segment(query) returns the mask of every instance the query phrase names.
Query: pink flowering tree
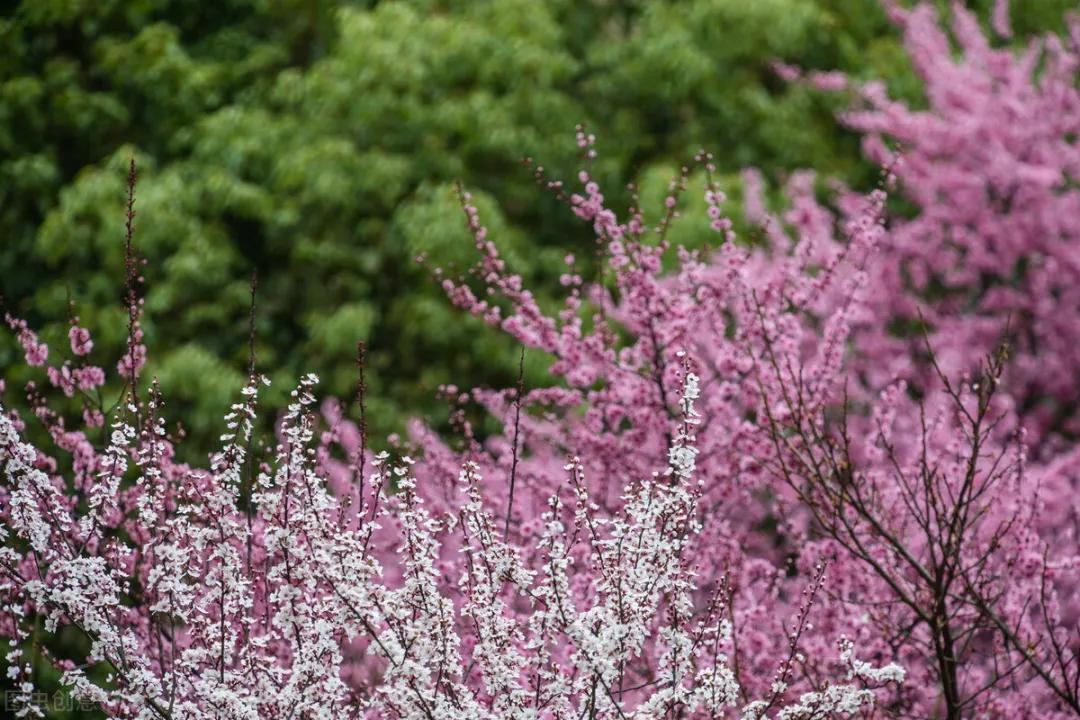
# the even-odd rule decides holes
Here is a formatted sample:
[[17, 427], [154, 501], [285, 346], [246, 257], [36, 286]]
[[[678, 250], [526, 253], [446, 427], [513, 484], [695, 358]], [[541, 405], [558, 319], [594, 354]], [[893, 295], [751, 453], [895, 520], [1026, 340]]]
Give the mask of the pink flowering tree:
[[[806, 647], [824, 647], [831, 636], [856, 637], [877, 656], [903, 662], [922, 682], [891, 699], [892, 710], [908, 716], [962, 717], [972, 712], [1071, 716], [1078, 711], [1076, 615], [1063, 605], [1076, 585], [1077, 549], [1034, 530], [1045, 505], [1038, 488], [1048, 469], [1028, 470], [1019, 437], [1002, 433], [1011, 416], [995, 402], [1004, 371], [1004, 353], [992, 356], [989, 368], [955, 385], [928, 349], [940, 383], [922, 389], [923, 401], [906, 398], [904, 383], [889, 386], [879, 400], [844, 364], [844, 350], [875, 310], [866, 297], [866, 280], [888, 236], [883, 224], [884, 192], [870, 194], [855, 221], [829, 221], [801, 181], [792, 185], [792, 212], [774, 219], [768, 248], [748, 251], [737, 246], [722, 216], [710, 219], [723, 242], [709, 262], [683, 252], [675, 275], [663, 274], [658, 257], [667, 248], [644, 240], [675, 217], [676, 193], [670, 198], [668, 218], [656, 229], [619, 221], [584, 174], [585, 194], [565, 196], [607, 244], [617, 296], [595, 287], [591, 331], [584, 332], [579, 293], [573, 290], [560, 317], [547, 317], [504, 264], [464, 194], [465, 213], [481, 256], [477, 274], [495, 293], [476, 294], [465, 282], [444, 281], [453, 301], [556, 357], [553, 372], [564, 373], [565, 388], [472, 394], [505, 422], [506, 431], [483, 451], [471, 444], [464, 453], [485, 463], [485, 476], [505, 479], [489, 485], [484, 499], [507, 512], [506, 527], [528, 543], [535, 504], [562, 483], [560, 456], [568, 452], [591, 459], [592, 503], [617, 512], [627, 499], [603, 479], [654, 472], [678, 443], [668, 425], [678, 406], [680, 356], [685, 352], [702, 371], [702, 439], [697, 452], [705, 516], [726, 518], [705, 528], [708, 538], [697, 555], [708, 567], [738, 568], [728, 602], [745, 613], [733, 636], [741, 668], [767, 666], [774, 618], [790, 613], [797, 586], [827, 557], [842, 579], [830, 589], [817, 626], [799, 637]], [[425, 450], [420, 466], [431, 500], [452, 507], [457, 499], [446, 489], [459, 456], [418, 425], [414, 437]], [[820, 651], [800, 661], [811, 676], [826, 672]], [[723, 196], [709, 182], [705, 200], [715, 208]], [[616, 348], [615, 324], [633, 339]], [[762, 573], [773, 577], [770, 593], [760, 595]], [[675, 193], [685, 188], [685, 175], [672, 182]], [[580, 420], [565, 411], [583, 407]], [[709, 157], [698, 157], [709, 177]], [[507, 299], [507, 312], [492, 296]]]
[[[19, 318], [6, 318], [32, 366], [42, 367], [47, 383], [27, 387], [29, 409], [0, 408], [1, 632], [13, 641], [7, 660], [27, 717], [36, 714], [31, 657], [52, 661], [72, 694], [119, 718], [726, 718], [802, 720], [851, 717], [1064, 718], [1080, 714], [1076, 512], [1067, 384], [1049, 388], [1037, 368], [1071, 368], [1052, 304], [1072, 302], [1066, 236], [1075, 174], [1075, 47], [1048, 37], [1020, 57], [990, 47], [968, 14], [956, 10], [959, 57], [927, 8], [894, 12], [927, 85], [930, 109], [918, 113], [893, 105], [876, 87], [858, 88], [861, 105], [847, 118], [886, 169], [881, 187], [865, 196], [841, 190], [834, 210], [819, 204], [808, 172], [790, 177], [786, 211], [770, 214], [750, 172], [745, 217], [762, 228], [760, 243], [736, 238], [710, 156], [702, 153], [672, 180], [659, 223], [649, 224], [638, 206], [616, 213], [586, 169], [573, 186], [536, 174], [595, 234], [603, 272], [590, 283], [568, 257], [563, 308], [547, 313], [503, 259], [465, 191], [460, 198], [479, 258], [471, 277], [438, 276], [452, 302], [552, 359], [553, 388], [444, 391], [455, 405], [476, 402], [502, 423], [502, 431], [480, 441], [458, 407], [456, 441], [415, 423], [408, 453], [374, 454], [367, 445], [361, 353], [357, 423], [333, 400], [316, 412], [316, 377], [302, 378], [273, 438], [256, 437], [260, 377], [252, 356], [248, 383], [226, 418], [220, 448], [203, 469], [178, 462], [155, 383], [139, 381], [144, 364], [133, 240], [134, 168], [127, 224], [128, 349], [116, 370], [124, 389], [113, 404], [105, 401], [90, 334], [73, 317], [70, 358], [59, 360]], [[715, 249], [695, 253], [671, 244], [675, 222], [699, 222], [716, 233]], [[77, 633], [85, 653], [61, 655], [36, 641], [39, 622], [47, 633]], [[1027, 129], [981, 125], [984, 107], [1025, 114], [1037, 103]], [[699, 176], [707, 215], [680, 219], [684, 196]], [[892, 217], [885, 189], [895, 187], [917, 206], [911, 218]], [[83, 400], [81, 424], [50, 408], [58, 394]], [[577, 138], [587, 165], [598, 150], [583, 129]], [[997, 205], [1007, 175], [1020, 202]], [[1036, 409], [1045, 399], [1058, 408], [1049, 422]], [[982, 142], [951, 142], [979, 126]], [[811, 78], [835, 90], [843, 78]]]
[[[730, 717], [739, 706], [743, 717], [807, 718], [871, 712], [876, 688], [902, 681], [905, 673], [893, 663], [878, 669], [856, 658], [851, 640], [840, 637], [834, 680], [789, 700], [783, 692], [799, 676], [801, 638], [826, 572], [819, 564], [787, 634], [773, 638], [780, 647], [769, 692], [749, 702], [733, 663], [731, 594], [724, 576], [700, 578], [691, 555], [703, 533], [698, 504], [703, 483], [696, 476], [699, 381], [686, 362], [668, 469], [626, 487], [622, 509], [610, 516], [591, 501], [580, 459], [568, 460], [566, 491], [551, 496], [528, 562], [521, 547], [505, 542], [497, 519], [483, 505], [478, 466], [466, 461], [458, 476], [461, 507], [455, 515], [433, 511], [421, 498], [407, 458], [394, 465], [382, 454], [372, 460], [369, 500], [350, 507], [330, 492], [314, 452], [314, 376], [303, 378], [283, 419], [273, 459], [244, 484], [260, 378], [254, 375], [227, 417], [222, 448], [205, 471], [176, 464], [159, 414], [161, 403], [154, 388], [144, 404], [132, 392], [115, 414], [110, 441], [99, 454], [78, 431], [64, 432], [46, 411], [36, 412], [61, 444], [78, 448], [73, 474], [94, 477], [86, 492], [72, 491], [54, 460], [20, 438], [24, 423], [11, 411], [0, 412], [0, 456], [4, 471], [4, 633], [16, 643], [6, 658], [19, 682], [31, 617], [41, 619], [47, 632], [69, 627], [90, 646], [85, 658], [52, 657], [72, 695], [120, 718], [290, 717], [511, 718], [542, 717]], [[362, 637], [366, 656], [349, 661], [372, 666], [376, 680], [347, 684], [343, 645]], [[382, 522], [396, 526], [393, 560], [371, 538]], [[31, 682], [22, 681], [24, 717], [38, 715]], [[458, 548], [459, 558], [449, 566], [442, 557], [448, 541]], [[383, 579], [382, 562], [396, 562], [394, 580]], [[106, 681], [94, 681], [87, 668], [105, 668]]]
[[[35, 699], [33, 662], [48, 661], [61, 671], [61, 684], [70, 695], [116, 718], [605, 718], [813, 718], [875, 715], [880, 701], [892, 702], [906, 674], [895, 662], [866, 663], [854, 639], [838, 634], [825, 644], [808, 642], [817, 604], [828, 585], [824, 558], [782, 598], [776, 570], [751, 560], [729, 541], [724, 568], [708, 563], [711, 540], [729, 535], [701, 504], [709, 484], [697, 469], [702, 446], [701, 379], [690, 353], [676, 355], [665, 377], [676, 405], [660, 421], [667, 439], [664, 463], [601, 497], [594, 490], [617, 479], [589, 477], [593, 463], [566, 456], [527, 537], [490, 508], [482, 457], [460, 459], [442, 502], [431, 500], [430, 462], [367, 452], [361, 415], [358, 443], [342, 469], [323, 451], [340, 433], [341, 418], [320, 435], [313, 375], [301, 378], [272, 443], [255, 438], [259, 388], [265, 383], [251, 358], [249, 381], [225, 418], [221, 446], [203, 469], [178, 462], [155, 380], [141, 392], [143, 361], [133, 247], [135, 167], [131, 171], [127, 229], [128, 350], [115, 369], [124, 386], [111, 407], [101, 401], [101, 383], [76, 389], [110, 424], [104, 441], [95, 443], [90, 420], [76, 430], [48, 402], [54, 391], [69, 395], [62, 369], [83, 370], [93, 342], [88, 330], [73, 324], [70, 349], [78, 364], [48, 365], [49, 351], [22, 320], [9, 318], [31, 365], [44, 365], [52, 388], [28, 386], [29, 412], [0, 405], [1, 631], [12, 643], [6, 657], [23, 717], [44, 716]], [[52, 649], [39, 641], [38, 626], [45, 634], [73, 633], [80, 642]], [[738, 648], [742, 624], [751, 622], [759, 648]], [[50, 440], [35, 446], [26, 439], [39, 425]]]
[[[1076, 83], [1080, 55], [1080, 16], [1070, 18], [1067, 35], [1032, 39], [1018, 55], [1009, 47], [994, 47], [969, 9], [953, 7], [951, 27], [942, 27], [933, 7], [922, 3], [909, 11], [887, 2], [891, 16], [901, 29], [909, 56], [925, 90], [926, 108], [917, 110], [889, 98], [879, 82], [851, 87], [856, 103], [840, 120], [864, 136], [865, 153], [872, 161], [891, 166], [905, 199], [915, 207], [912, 216], [895, 219], [871, 281], [878, 290], [867, 298], [876, 312], [859, 347], [866, 357], [862, 367], [879, 385], [929, 364], [911, 361], [925, 350], [920, 326], [927, 329], [939, 364], [950, 375], [970, 370], [1007, 336], [1011, 357], [1002, 380], [1038, 456], [1060, 451], [1077, 434], [1076, 401], [1079, 372], [1073, 352], [1080, 328], [1074, 319], [1080, 300], [1075, 247], [1080, 240], [1080, 92]], [[994, 23], [998, 34], [1009, 34], [1007, 4], [999, 1]]]
[[[768, 596], [754, 595], [753, 582], [734, 582], [733, 607], [766, 612], [734, 632], [746, 668], [766, 648], [759, 631], [795, 596], [785, 579], [805, 580], [815, 560], [829, 556], [841, 575], [816, 630], [853, 635], [912, 670], [894, 711], [914, 716], [1072, 717], [1079, 711], [1076, 462], [1067, 425], [1074, 371], [1067, 338], [1073, 287], [1069, 245], [1075, 213], [1076, 36], [1040, 38], [1019, 56], [992, 48], [969, 12], [954, 9], [958, 54], [928, 6], [905, 12], [890, 6], [927, 87], [929, 110], [914, 112], [888, 100], [879, 86], [857, 88], [861, 105], [844, 120], [866, 134], [868, 155], [886, 165], [885, 180], [916, 206], [911, 217], [886, 217], [884, 194], [839, 193], [836, 214], [817, 202], [810, 174], [795, 174], [788, 185], [789, 209], [777, 217], [767, 212], [751, 172], [746, 216], [761, 225], [766, 243], [752, 252], [733, 242], [707, 156], [699, 157], [710, 224], [721, 240], [708, 256], [678, 250], [678, 269], [662, 273], [668, 235], [691, 171], [673, 179], [661, 223], [648, 228], [634, 206], [621, 221], [586, 171], [575, 194], [559, 181], [541, 180], [594, 229], [606, 266], [604, 281], [586, 285], [572, 266], [563, 281], [571, 289], [562, 312], [549, 316], [499, 255], [466, 195], [462, 199], [480, 257], [472, 278], [443, 279], [450, 300], [553, 358], [557, 388], [447, 394], [481, 403], [504, 422], [504, 432], [479, 446], [467, 439], [465, 454], [485, 464], [489, 507], [504, 509], [510, 535], [532, 536], [536, 509], [561, 481], [562, 456], [572, 452], [591, 464], [593, 502], [608, 509], [622, 506], [621, 487], [605, 479], [644, 475], [662, 466], [674, 438], [668, 426], [677, 405], [677, 353], [687, 352], [702, 372], [702, 435], [698, 469], [707, 478], [701, 500], [708, 516], [725, 518], [703, 549], [706, 564], [777, 576]], [[419, 424], [413, 428], [431, 501], [453, 505], [452, 471], [460, 455]], [[814, 75], [811, 80], [831, 90], [846, 86], [844, 78]], [[1004, 33], [1007, 7], [999, 2], [994, 24]], [[1000, 184], [1007, 181], [1017, 202], [1001, 203]], [[596, 151], [583, 131], [578, 138], [587, 160]]]

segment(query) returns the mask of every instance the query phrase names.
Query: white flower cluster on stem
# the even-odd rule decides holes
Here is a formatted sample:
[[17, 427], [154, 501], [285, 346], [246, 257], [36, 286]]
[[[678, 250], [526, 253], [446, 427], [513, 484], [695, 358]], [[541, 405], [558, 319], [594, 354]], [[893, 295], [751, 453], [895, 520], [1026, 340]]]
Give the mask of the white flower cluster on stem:
[[[830, 685], [787, 704], [781, 687], [768, 701], [747, 702], [728, 657], [733, 645], [725, 582], [720, 582], [704, 609], [690, 547], [701, 530], [695, 437], [699, 380], [684, 362], [679, 426], [672, 434], [669, 468], [626, 487], [619, 512], [603, 511], [589, 496], [580, 460], [567, 461], [568, 491], [552, 495], [532, 549], [508, 543], [483, 498], [483, 480], [475, 463], [462, 466], [457, 489], [465, 500], [455, 514], [431, 514], [418, 491], [409, 458], [374, 457], [365, 487], [375, 489], [352, 508], [330, 491], [314, 450], [315, 376], [303, 377], [283, 418], [272, 464], [248, 462], [260, 378], [253, 378], [227, 417], [222, 449], [205, 472], [172, 464], [155, 388], [147, 405], [142, 432], [118, 419], [87, 511], [80, 515], [61, 481], [40, 468], [38, 451], [21, 439], [18, 423], [0, 409], [0, 460], [9, 504], [1, 551], [5, 608], [24, 641], [29, 613], [43, 617], [49, 630], [69, 625], [91, 643], [85, 663], [66, 666], [62, 681], [75, 697], [99, 704], [111, 718], [174, 720], [277, 717], [507, 720], [582, 716], [602, 720], [688, 717], [805, 720], [872, 707], [875, 686], [904, 679], [897, 667], [875, 668], [855, 659], [850, 641], [841, 643], [841, 660], [849, 669], [848, 685]], [[111, 499], [129, 465], [137, 469], [135, 502]], [[15, 679], [31, 692], [17, 647], [7, 655]], [[396, 564], [380, 562], [374, 548], [394, 537]], [[369, 672], [365, 682], [345, 681], [357, 661]], [[106, 668], [107, 681], [100, 683], [90, 667]], [[10, 582], [28, 570], [33, 578]]]

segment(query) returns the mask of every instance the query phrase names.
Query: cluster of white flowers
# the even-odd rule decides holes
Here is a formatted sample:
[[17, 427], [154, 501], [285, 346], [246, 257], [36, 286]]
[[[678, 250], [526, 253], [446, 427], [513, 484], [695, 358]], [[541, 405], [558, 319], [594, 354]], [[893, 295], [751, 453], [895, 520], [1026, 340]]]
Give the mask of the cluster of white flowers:
[[[143, 433], [118, 420], [106, 458], [113, 465], [97, 477], [114, 493], [130, 456], [135, 461], [138, 498], [129, 508], [98, 493], [86, 521], [65, 498], [65, 485], [37, 466], [38, 451], [20, 439], [17, 424], [0, 408], [0, 463], [9, 492], [0, 561], [8, 574], [2, 585], [7, 613], [19, 618], [27, 608], [46, 618], [49, 627], [74, 626], [91, 641], [86, 662], [66, 669], [62, 680], [75, 697], [100, 704], [111, 718], [178, 720], [279, 717], [534, 720], [541, 717], [664, 718], [704, 713], [713, 718], [730, 718], [744, 695], [728, 659], [733, 632], [719, 588], [704, 616], [697, 606], [699, 584], [687, 551], [700, 528], [693, 433], [698, 379], [684, 373], [681, 430], [675, 433], [669, 469], [626, 488], [622, 510], [604, 514], [587, 493], [582, 463], [573, 457], [566, 465], [571, 493], [552, 497], [531, 556], [507, 541], [483, 499], [482, 478], [472, 462], [461, 469], [459, 487], [465, 501], [457, 515], [433, 516], [416, 490], [410, 460], [376, 456], [367, 488], [396, 488], [391, 497], [374, 490], [349, 517], [320, 472], [313, 448], [315, 376], [303, 378], [282, 421], [274, 467], [246, 465], [260, 379], [253, 379], [227, 418], [228, 430], [208, 472], [163, 468], [165, 437], [153, 398]], [[740, 713], [745, 720], [792, 720], [854, 712], [875, 702], [869, 683], [900, 682], [904, 673], [893, 665], [878, 669], [856, 660], [849, 641], [840, 646], [853, 683], [806, 694], [795, 703], [752, 701]], [[396, 525], [397, 568], [384, 567], [373, 550], [383, 526]], [[357, 641], [373, 660], [366, 685], [345, 682]], [[17, 646], [7, 654], [13, 681], [28, 683]], [[124, 546], [115, 514], [130, 514], [137, 538]], [[85, 667], [106, 667], [109, 681], [99, 685]], [[32, 567], [37, 577], [14, 584], [19, 568]]]

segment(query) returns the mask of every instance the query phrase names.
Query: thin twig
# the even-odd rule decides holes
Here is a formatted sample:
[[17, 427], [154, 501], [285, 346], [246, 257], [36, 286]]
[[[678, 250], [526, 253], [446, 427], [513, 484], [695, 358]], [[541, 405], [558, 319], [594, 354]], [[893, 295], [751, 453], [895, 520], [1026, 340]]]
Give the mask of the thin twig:
[[518, 461], [518, 453], [520, 426], [520, 419], [524, 382], [523, 378], [525, 349], [523, 345], [520, 350], [519, 363], [519, 371], [517, 380], [514, 405], [515, 409], [514, 431], [512, 453], [512, 460], [509, 484], [509, 491], [503, 537], [504, 542], [507, 540], [512, 513]]

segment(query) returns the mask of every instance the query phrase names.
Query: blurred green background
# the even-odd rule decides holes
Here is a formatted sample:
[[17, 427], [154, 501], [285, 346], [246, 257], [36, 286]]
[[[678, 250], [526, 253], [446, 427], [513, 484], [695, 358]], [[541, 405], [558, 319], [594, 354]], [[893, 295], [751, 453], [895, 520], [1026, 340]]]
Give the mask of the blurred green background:
[[[98, 341], [91, 359], [112, 368], [124, 342], [123, 209], [127, 161], [134, 155], [140, 165], [136, 246], [146, 260], [146, 331], [152, 359], [146, 376], [159, 376], [172, 421], [184, 417], [191, 460], [211, 449], [221, 415], [242, 385], [247, 356], [248, 281], [258, 271], [258, 366], [275, 380], [270, 404], [281, 401], [301, 372], [318, 371], [329, 394], [351, 394], [356, 340], [369, 343], [369, 415], [374, 438], [399, 430], [410, 415], [442, 424], [446, 411], [434, 394], [438, 384], [509, 386], [515, 381], [517, 351], [510, 340], [453, 310], [416, 256], [455, 272], [471, 265], [473, 251], [453, 189], [458, 180], [477, 196], [483, 217], [510, 262], [547, 302], [559, 295], [557, 280], [569, 251], [588, 267], [595, 245], [590, 230], [539, 188], [520, 159], [531, 155], [557, 176], [572, 179], [579, 165], [572, 131], [580, 121], [599, 138], [595, 174], [619, 208], [626, 207], [626, 182], [638, 182], [647, 208], [655, 209], [673, 172], [702, 147], [715, 153], [725, 187], [737, 198], [739, 169], [757, 165], [775, 186], [788, 171], [805, 166], [859, 187], [874, 182], [878, 172], [861, 161], [857, 140], [833, 120], [845, 99], [786, 84], [769, 68], [773, 60], [886, 80], [894, 95], [918, 103], [919, 88], [897, 38], [876, 0], [402, 0], [387, 3], [310, 0], [31, 0], [0, 9], [0, 288], [10, 309], [29, 320], [58, 354], [67, 351], [68, 298]], [[1018, 36], [1058, 27], [1072, 0], [1027, 0], [1014, 3], [1012, 18]], [[12, 397], [32, 374], [23, 369], [9, 332], [0, 335], [0, 371]], [[709, 238], [705, 222], [684, 222], [676, 239], [698, 245]], [[529, 356], [527, 384], [543, 383], [545, 359]], [[985, 19], [991, 2], [975, 3]]]
[[[246, 358], [248, 283], [253, 268], [260, 276], [257, 355], [279, 401], [303, 371], [319, 372], [328, 393], [350, 393], [356, 340], [370, 344], [370, 412], [375, 437], [400, 429], [408, 416], [441, 417], [434, 390], [441, 383], [502, 386], [513, 383], [516, 352], [509, 340], [454, 311], [415, 256], [426, 253], [432, 265], [464, 270], [474, 258], [452, 187], [459, 180], [478, 196], [483, 216], [511, 263], [542, 294], [554, 294], [567, 250], [588, 262], [593, 249], [592, 233], [538, 187], [520, 161], [527, 154], [569, 180], [579, 167], [572, 129], [581, 121], [599, 138], [596, 175], [621, 208], [626, 181], [638, 181], [645, 199], [658, 197], [677, 166], [703, 147], [713, 151], [724, 174], [753, 164], [773, 179], [804, 165], [859, 186], [876, 177], [859, 159], [858, 142], [833, 121], [842, 100], [783, 83], [769, 67], [772, 60], [887, 79], [897, 95], [916, 100], [919, 88], [877, 0], [496, 0], [361, 2], [309, 0], [32, 0], [7, 10], [0, 22], [0, 266], [5, 302], [62, 352], [70, 297], [79, 315], [98, 334], [93, 359], [112, 367], [124, 341], [122, 231], [126, 162], [134, 155], [140, 164], [136, 248], [146, 260], [146, 339], [173, 418], [184, 417], [196, 454], [206, 451], [220, 415], [243, 381]], [[1018, 33], [1059, 24], [1066, 0], [1029, 0], [1013, 9]], [[8, 333], [0, 343], [0, 368], [13, 388], [23, 377]], [[542, 382], [543, 358], [530, 358], [529, 377]], [[705, 241], [701, 224], [683, 240]], [[737, 191], [737, 175], [723, 183]]]

